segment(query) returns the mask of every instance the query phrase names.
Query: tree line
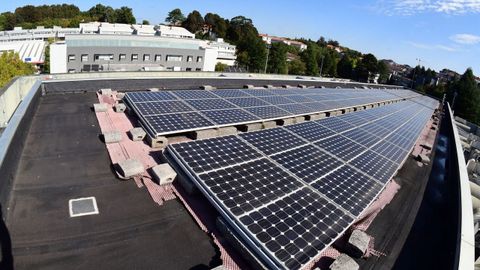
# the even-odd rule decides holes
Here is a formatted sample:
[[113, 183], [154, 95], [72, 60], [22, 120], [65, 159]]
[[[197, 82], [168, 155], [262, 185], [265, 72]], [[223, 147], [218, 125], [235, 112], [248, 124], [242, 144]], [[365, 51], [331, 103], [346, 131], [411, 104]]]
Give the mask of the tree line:
[[130, 24], [137, 23], [131, 8], [125, 6], [115, 9], [110, 6], [106, 6], [98, 4], [86, 11], [81, 11], [77, 6], [69, 4], [59, 4], [57, 5], [44, 5], [38, 6], [28, 5], [18, 8], [13, 12], [5, 12], [0, 14], [0, 31], [5, 30], [11, 30], [16, 26], [20, 26], [26, 29], [36, 28], [38, 26], [44, 26], [50, 28], [54, 26], [69, 27], [78, 27], [80, 22], [90, 22], [95, 21], [115, 23], [125, 23]]

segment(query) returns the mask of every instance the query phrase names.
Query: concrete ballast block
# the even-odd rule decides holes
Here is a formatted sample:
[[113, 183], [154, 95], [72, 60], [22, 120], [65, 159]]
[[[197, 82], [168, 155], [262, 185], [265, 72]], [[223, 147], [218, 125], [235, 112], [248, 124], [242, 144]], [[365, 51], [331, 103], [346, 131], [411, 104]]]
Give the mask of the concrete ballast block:
[[126, 109], [126, 105], [122, 103], [117, 103], [119, 104], [115, 104], [114, 109], [115, 107], [115, 112], [120, 113], [126, 112], [125, 111]]
[[120, 142], [122, 139], [122, 133], [119, 131], [111, 131], [103, 133], [104, 142], [107, 144]]
[[141, 141], [145, 138], [146, 134], [146, 132], [141, 127], [137, 127], [130, 130], [129, 133], [130, 136], [133, 141]]
[[291, 125], [295, 123], [295, 118], [284, 118], [286, 119], [282, 119], [283, 123], [284, 126], [289, 125]]
[[288, 85], [282, 85], [282, 88], [292, 88], [292, 86]]
[[119, 173], [125, 178], [131, 178], [135, 176], [143, 174], [145, 170], [143, 164], [139, 161], [135, 159], [129, 159], [121, 161], [118, 164]]
[[433, 147], [433, 145], [429, 143], [425, 143], [421, 145], [422, 147], [428, 150], [431, 150]]
[[125, 94], [125, 93], [118, 92], [116, 93], [116, 97], [118, 100], [122, 100], [124, 98]]
[[104, 89], [100, 89], [100, 93], [103, 95], [111, 95], [112, 93], [112, 89], [108, 88], [102, 88]]
[[427, 155], [423, 154], [419, 154], [417, 157], [418, 160], [424, 163], [428, 163], [430, 162], [430, 158]]
[[319, 114], [315, 114], [309, 115], [311, 121], [318, 120], [326, 117], [326, 114], [324, 113], [317, 113]]
[[203, 130], [195, 131], [194, 134], [195, 139], [199, 140], [200, 139], [204, 139], [213, 138], [218, 136], [218, 131], [215, 129], [207, 129]]
[[303, 84], [298, 84], [298, 88], [307, 88], [307, 86]]
[[244, 85], [243, 88], [246, 89], [253, 89], [254, 87], [254, 85]]
[[241, 128], [240, 129], [245, 132], [250, 132], [260, 130], [262, 129], [262, 124], [260, 123], [251, 123], [253, 124], [248, 124], [241, 126]]
[[168, 138], [163, 136], [158, 136], [154, 138], [150, 136], [145, 136], [147, 137], [147, 141], [149, 144], [151, 148], [163, 148], [167, 146], [168, 144]]
[[107, 112], [108, 108], [107, 104], [103, 103], [97, 103], [93, 104], [94, 111], [97, 112]]
[[295, 118], [295, 123], [300, 123], [305, 122], [305, 117], [303, 116], [298, 116], [296, 117]]
[[333, 270], [358, 270], [359, 268], [358, 262], [357, 264], [354, 259], [345, 254], [340, 254], [336, 259], [330, 266], [330, 269]]
[[370, 240], [371, 240], [369, 235], [364, 232], [360, 230], [354, 230], [348, 240], [348, 244], [349, 254], [354, 257], [359, 258], [363, 256], [366, 252], [367, 251]]
[[272, 85], [264, 85], [264, 88], [268, 89], [272, 89], [275, 87]]
[[213, 86], [209, 85], [202, 85], [200, 88], [200, 89], [205, 90], [212, 90], [215, 88]]
[[177, 174], [173, 168], [169, 165], [169, 164], [165, 163], [164, 164], [160, 164], [153, 167], [152, 168], [152, 175], [158, 184], [163, 185], [171, 183], [176, 179]]
[[218, 129], [218, 136], [222, 136], [235, 135], [239, 132], [238, 131], [236, 127], [223, 127]]
[[273, 128], [277, 126], [275, 121], [266, 121], [262, 123], [262, 127], [265, 129]]

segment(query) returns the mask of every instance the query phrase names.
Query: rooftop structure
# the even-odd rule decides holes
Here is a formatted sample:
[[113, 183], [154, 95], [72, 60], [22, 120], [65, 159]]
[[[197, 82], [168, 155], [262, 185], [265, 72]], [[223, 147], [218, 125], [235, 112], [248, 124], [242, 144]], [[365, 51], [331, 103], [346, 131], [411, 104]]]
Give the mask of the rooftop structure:
[[24, 41], [0, 42], [0, 54], [6, 52], [10, 52], [12, 51], [18, 54], [21, 60], [27, 63], [31, 63], [36, 65], [40, 65], [44, 63], [45, 52], [45, 48], [47, 43], [41, 40], [26, 40]]
[[[3, 256], [18, 269], [29, 269], [41, 265], [51, 269], [64, 269], [66, 265], [81, 265], [86, 268], [122, 269], [127, 268], [162, 269], [222, 266], [226, 269], [272, 268], [277, 269], [328, 269], [334, 260], [337, 266], [346, 261], [370, 269], [400, 268], [421, 269], [430, 265], [473, 270], [473, 222], [471, 200], [465, 201], [465, 163], [458, 150], [459, 140], [448, 106], [443, 119], [437, 108], [439, 102], [408, 90], [384, 89], [389, 86], [302, 79], [289, 76], [236, 77], [224, 78], [215, 73], [179, 74], [183, 78], [165, 77], [165, 73], [106, 73], [102, 74], [67, 74], [17, 79], [3, 94], [18, 99], [19, 107], [12, 108], [0, 102], [1, 112], [10, 112], [0, 142], [0, 173], [8, 176], [1, 184], [0, 201], [5, 222], [1, 239], [11, 239], [12, 253]], [[170, 134], [162, 134], [165, 143], [155, 145], [132, 136], [134, 128], [147, 129], [141, 117], [198, 114], [209, 119], [207, 111], [217, 110], [230, 124], [196, 128], [186, 132], [183, 127]], [[259, 119], [258, 122], [236, 122], [221, 104], [252, 113], [287, 104], [307, 104], [309, 98], [330, 107], [326, 109]], [[124, 166], [132, 158], [131, 166], [140, 164], [139, 172], [126, 175], [133, 168]], [[120, 137], [113, 141], [105, 137], [116, 131]], [[199, 90], [199, 85], [209, 85], [219, 89]], [[175, 120], [158, 126], [183, 125]], [[258, 86], [252, 89], [239, 89], [245, 84]], [[430, 149], [423, 147], [424, 143], [434, 143]], [[449, 192], [447, 196], [435, 196], [439, 192]], [[423, 255], [412, 260], [412, 252]], [[120, 108], [125, 101], [128, 114]], [[28, 89], [18, 97], [18, 89]], [[428, 206], [439, 207], [427, 212]], [[427, 157], [438, 158], [430, 163]], [[128, 101], [135, 102], [137, 111]], [[131, 181], [117, 180], [131, 177]]]
[[288, 38], [273, 36], [272, 36], [265, 34], [260, 34], [260, 36], [265, 43], [268, 44], [276, 43], [278, 42], [283, 43], [287, 45], [296, 47], [301, 51], [307, 49], [307, 45], [301, 42], [288, 39]]

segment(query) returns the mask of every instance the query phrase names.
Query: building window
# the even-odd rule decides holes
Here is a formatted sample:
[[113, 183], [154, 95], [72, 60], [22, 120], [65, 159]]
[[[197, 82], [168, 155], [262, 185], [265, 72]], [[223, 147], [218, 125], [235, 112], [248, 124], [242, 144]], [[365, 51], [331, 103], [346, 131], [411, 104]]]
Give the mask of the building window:
[[88, 62], [88, 54], [82, 54], [81, 57], [81, 61], [84, 62]]
[[137, 61], [138, 59], [138, 54], [132, 54], [131, 59], [133, 61]]
[[203, 57], [202, 56], [198, 56], [197, 58], [197, 62], [202, 62], [203, 61]]
[[201, 71], [201, 68], [196, 68], [196, 71]]
[[150, 61], [150, 55], [148, 54], [144, 54], [143, 59], [143, 61]]
[[114, 54], [95, 54], [94, 57], [94, 61], [112, 61], [114, 56], [112, 55]]
[[69, 62], [74, 61], [75, 61], [76, 57], [75, 59], [75, 55], [68, 55], [68, 60]]
[[183, 58], [182, 56], [178, 55], [168, 55], [166, 60], [172, 62], [181, 62]]
[[193, 56], [187, 56], [187, 62], [192, 62], [193, 60]]
[[192, 68], [186, 68], [186, 71], [192, 71]]
[[155, 54], [155, 60], [156, 62], [161, 61], [161, 55], [157, 54], [156, 56]]
[[119, 57], [119, 61], [125, 60], [126, 58], [126, 54], [120, 54]]

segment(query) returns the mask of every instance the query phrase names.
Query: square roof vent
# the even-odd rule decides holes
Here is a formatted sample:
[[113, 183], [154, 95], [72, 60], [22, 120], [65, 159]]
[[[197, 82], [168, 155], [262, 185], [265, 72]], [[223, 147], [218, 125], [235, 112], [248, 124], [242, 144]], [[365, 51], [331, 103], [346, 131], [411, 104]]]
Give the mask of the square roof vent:
[[95, 197], [85, 197], [87, 198], [83, 198], [73, 199], [69, 200], [69, 209], [70, 217], [75, 217], [82, 216], [99, 214], [99, 213]]

